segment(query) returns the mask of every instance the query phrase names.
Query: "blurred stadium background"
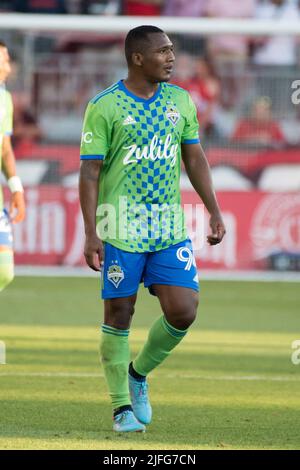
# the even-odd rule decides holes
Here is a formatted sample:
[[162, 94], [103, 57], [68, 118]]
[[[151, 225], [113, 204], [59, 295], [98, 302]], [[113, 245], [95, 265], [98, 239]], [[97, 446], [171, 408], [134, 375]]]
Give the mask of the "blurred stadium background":
[[[249, 0], [242, 2], [219, 0], [195, 0], [189, 3], [181, 0], [109, 1], [51, 0], [45, 1], [0, 2], [2, 11], [0, 16], [1, 38], [7, 42], [13, 59], [13, 72], [7, 85], [14, 97], [15, 111], [13, 141], [20, 175], [26, 187], [27, 217], [25, 222], [15, 228], [16, 265], [83, 266], [83, 234], [77, 191], [79, 161], [78, 157], [83, 113], [88, 100], [95, 94], [126, 75], [123, 48], [124, 35], [134, 24], [153, 23], [163, 27], [171, 36], [176, 47], [177, 65], [172, 81], [190, 91], [197, 106], [202, 140], [212, 171], [228, 230], [225, 240], [219, 247], [210, 248], [205, 246], [197, 253], [199, 265], [203, 269], [294, 271], [300, 271], [300, 105], [296, 103], [300, 77], [299, 3], [295, 0]], [[199, 203], [183, 171], [182, 180], [182, 202]], [[188, 224], [195, 223], [190, 213]]]
[[[203, 145], [212, 168], [214, 182], [224, 214], [228, 232], [222, 245], [212, 248], [204, 247], [196, 254], [201, 269], [228, 270], [263, 270], [287, 272], [300, 271], [300, 106], [297, 102], [300, 76], [299, 3], [295, 0], [249, 0], [242, 2], [219, 0], [195, 0], [189, 3], [181, 0], [109, 1], [51, 0], [45, 1], [0, 2], [1, 38], [7, 42], [13, 59], [13, 72], [7, 85], [13, 94], [15, 109], [13, 142], [20, 175], [26, 188], [27, 220], [15, 228], [15, 252], [17, 266], [83, 266], [83, 232], [77, 192], [79, 159], [78, 155], [83, 113], [88, 100], [95, 94], [126, 75], [123, 48], [124, 35], [132, 26], [144, 23], [153, 23], [164, 28], [170, 35], [176, 47], [177, 65], [172, 81], [190, 91], [197, 106]], [[199, 203], [183, 170], [182, 181], [182, 202]], [[191, 214], [187, 223], [195, 223]]]

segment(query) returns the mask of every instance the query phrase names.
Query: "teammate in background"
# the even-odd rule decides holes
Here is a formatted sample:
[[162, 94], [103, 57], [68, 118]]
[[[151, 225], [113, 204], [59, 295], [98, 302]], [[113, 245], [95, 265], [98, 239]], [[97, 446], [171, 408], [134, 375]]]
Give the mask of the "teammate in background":
[[11, 222], [16, 223], [21, 222], [25, 216], [25, 207], [22, 183], [20, 179], [16, 174], [16, 170], [15, 159], [11, 143], [12, 126], [13, 116], [13, 108], [11, 95], [5, 88], [5, 82], [11, 70], [9, 53], [5, 44], [0, 41], [0, 166], [6, 178], [12, 194], [10, 204], [9, 213], [4, 209], [2, 192], [0, 186], [0, 292], [13, 280], [14, 274], [14, 265], [11, 226]]
[[[191, 244], [181, 217], [179, 178], [181, 155], [190, 180], [210, 214], [211, 233], [206, 239], [211, 246], [220, 243], [225, 233], [225, 229], [212, 185], [209, 166], [199, 142], [196, 109], [187, 91], [169, 83], [175, 57], [171, 41], [163, 31], [153, 26], [141, 26], [129, 31], [125, 43], [125, 53], [128, 65], [128, 79], [121, 80], [93, 98], [88, 104], [83, 127], [79, 191], [86, 236], [84, 252], [87, 264], [95, 271], [102, 271], [102, 296], [105, 308], [100, 351], [105, 375], [112, 402], [114, 420], [113, 429], [121, 432], [145, 430], [145, 424], [150, 424], [152, 411], [148, 396], [147, 375], [158, 366], [183, 339], [196, 316], [198, 301], [198, 277]], [[151, 293], [158, 297], [163, 313], [151, 327], [146, 344], [131, 364], [128, 337], [139, 285], [142, 280]]]

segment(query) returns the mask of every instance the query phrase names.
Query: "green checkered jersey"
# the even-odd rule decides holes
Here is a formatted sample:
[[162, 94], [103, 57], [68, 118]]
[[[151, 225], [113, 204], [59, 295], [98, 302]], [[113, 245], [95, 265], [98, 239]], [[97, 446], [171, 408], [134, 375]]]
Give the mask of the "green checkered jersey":
[[[4, 136], [12, 134], [13, 120], [13, 107], [11, 95], [5, 88], [0, 86], [0, 169], [1, 171], [2, 156], [2, 152], [3, 140]], [[0, 186], [0, 212], [3, 207], [3, 199], [2, 190]]]
[[120, 81], [96, 96], [88, 104], [84, 120], [81, 147], [81, 160], [103, 160], [103, 166], [100, 174], [97, 216], [97, 233], [101, 239], [123, 250], [131, 252], [151, 252], [166, 248], [187, 238], [183, 212], [180, 203], [180, 188], [181, 144], [193, 144], [199, 142], [198, 125], [195, 106], [186, 90], [170, 84], [161, 83], [153, 97], [146, 99], [136, 96], [127, 89], [123, 81]]

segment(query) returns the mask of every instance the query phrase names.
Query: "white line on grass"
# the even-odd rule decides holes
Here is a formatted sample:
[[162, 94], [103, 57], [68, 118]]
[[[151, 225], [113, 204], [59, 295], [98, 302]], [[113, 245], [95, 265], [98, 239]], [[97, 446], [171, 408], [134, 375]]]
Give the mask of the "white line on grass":
[[[286, 272], [264, 271], [241, 271], [219, 270], [198, 270], [200, 280], [210, 280], [233, 281], [251, 281], [274, 282], [300, 282], [300, 272]], [[90, 269], [83, 267], [71, 267], [63, 266], [59, 267], [55, 266], [16, 266], [16, 276], [51, 277], [92, 277], [96, 278], [100, 276]]]
[[[229, 375], [221, 376], [209, 376], [190, 374], [168, 374], [161, 376], [157, 375], [153, 375], [152, 378], [157, 379], [166, 378], [171, 379], [175, 378], [184, 379], [194, 379], [212, 381], [260, 381], [283, 382], [300, 382], [300, 377], [298, 376], [250, 376], [234, 376]], [[67, 372], [33, 372], [29, 373], [23, 372], [0, 372], [0, 377], [46, 377], [79, 378], [104, 378], [104, 374], [95, 373]]]

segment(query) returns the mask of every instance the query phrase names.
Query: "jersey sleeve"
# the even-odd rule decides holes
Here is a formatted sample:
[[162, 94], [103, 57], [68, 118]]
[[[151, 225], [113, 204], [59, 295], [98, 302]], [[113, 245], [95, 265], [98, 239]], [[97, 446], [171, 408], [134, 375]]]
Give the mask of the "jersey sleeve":
[[107, 114], [105, 111], [103, 104], [90, 102], [87, 107], [84, 118], [83, 128], [81, 141], [80, 154], [80, 160], [104, 160], [109, 150], [111, 138], [111, 131]]
[[3, 127], [3, 131], [4, 135], [8, 136], [12, 135], [13, 131], [13, 105], [12, 98], [10, 93], [7, 93], [6, 100], [6, 109]]
[[188, 99], [187, 110], [185, 118], [186, 120], [184, 129], [182, 134], [181, 143], [186, 144], [194, 144], [200, 142], [199, 135], [199, 123], [198, 123], [196, 107], [189, 94], [188, 95]]

